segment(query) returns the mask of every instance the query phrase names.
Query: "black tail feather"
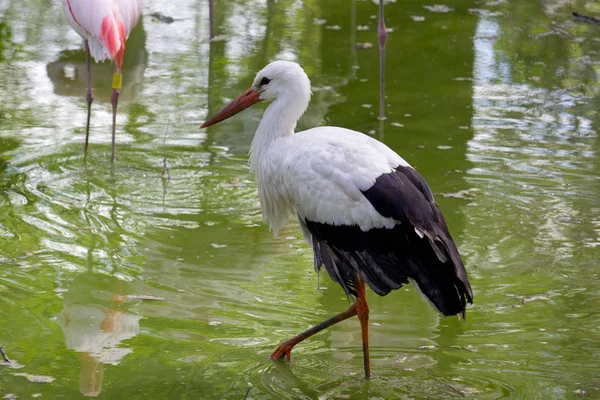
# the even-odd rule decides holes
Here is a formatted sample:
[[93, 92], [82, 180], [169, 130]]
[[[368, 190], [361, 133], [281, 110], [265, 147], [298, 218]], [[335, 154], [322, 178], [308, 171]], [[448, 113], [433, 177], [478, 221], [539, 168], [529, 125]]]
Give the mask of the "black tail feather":
[[[409, 278], [414, 280], [420, 290], [440, 312], [446, 315], [464, 314], [467, 301], [472, 302], [472, 293], [457, 272], [464, 269], [456, 248], [450, 238], [450, 245], [445, 239], [445, 235], [437, 236], [439, 243], [432, 243], [428, 237], [418, 235], [412, 226], [405, 224], [398, 225], [392, 229], [380, 228], [364, 232], [357, 226], [336, 226], [318, 223], [306, 220], [304, 224], [313, 237], [313, 245], [315, 253], [315, 261], [322, 260], [331, 278], [342, 286], [347, 294], [356, 295], [353, 289], [357, 273], [377, 293], [383, 296], [409, 282]], [[444, 252], [443, 257], [439, 257], [440, 251]]]

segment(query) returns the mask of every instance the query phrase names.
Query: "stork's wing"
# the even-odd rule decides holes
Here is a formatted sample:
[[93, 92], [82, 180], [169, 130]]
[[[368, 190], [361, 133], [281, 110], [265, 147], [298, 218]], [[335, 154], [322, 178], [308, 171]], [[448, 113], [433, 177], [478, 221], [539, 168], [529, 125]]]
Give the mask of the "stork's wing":
[[[347, 293], [354, 294], [354, 283], [357, 272], [377, 294], [384, 295], [413, 279], [432, 304], [445, 315], [464, 314], [466, 302], [472, 302], [472, 293], [462, 261], [441, 213], [426, 182], [417, 172], [383, 144], [356, 132], [322, 127], [318, 133], [308, 132], [304, 140], [312, 141], [314, 155], [307, 154], [293, 165], [288, 176], [298, 183], [293, 195], [303, 230], [308, 233], [315, 251], [315, 266], [325, 265], [332, 279], [341, 284]], [[328, 133], [327, 139], [319, 139]]]
[[[461, 300], [456, 304], [464, 311], [465, 299], [472, 304], [473, 295], [463, 263], [440, 210], [434, 200], [430, 189], [421, 175], [411, 167], [399, 166], [393, 172], [381, 175], [370, 189], [362, 193], [382, 216], [393, 218], [401, 223], [393, 229], [400, 232], [409, 250], [396, 249], [394, 254], [406, 256], [405, 262], [412, 266], [409, 277], [415, 280], [422, 291], [444, 314], [456, 314], [455, 307], [450, 307], [451, 312], [445, 312], [442, 304], [453, 298]], [[419, 249], [417, 254], [414, 249]]]

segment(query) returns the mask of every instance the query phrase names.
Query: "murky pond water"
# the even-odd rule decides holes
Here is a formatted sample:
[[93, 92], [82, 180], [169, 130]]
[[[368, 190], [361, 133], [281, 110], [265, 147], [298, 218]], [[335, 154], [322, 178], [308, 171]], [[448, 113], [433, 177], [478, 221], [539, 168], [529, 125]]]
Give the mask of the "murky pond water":
[[[599, 16], [600, 4], [594, 1], [494, 2], [455, 1], [431, 8], [418, 1], [390, 2], [386, 7], [387, 25], [393, 29], [388, 40], [387, 121], [377, 122], [378, 53], [376, 47], [376, 3], [369, 1], [217, 1], [217, 40], [208, 42], [208, 2], [145, 0], [143, 18], [128, 42], [118, 123], [116, 164], [110, 164], [110, 64], [93, 66], [96, 101], [93, 106], [90, 154], [82, 157], [85, 120], [85, 59], [79, 36], [66, 24], [59, 1], [0, 0], [0, 344], [14, 362], [0, 365], [0, 398], [78, 398], [84, 395], [104, 398], [271, 399], [515, 398], [522, 399], [600, 398], [600, 149], [599, 128], [600, 26], [572, 21], [571, 10]], [[382, 298], [370, 293], [373, 381], [363, 381], [359, 323], [351, 319], [297, 346], [291, 363], [270, 362], [266, 357], [283, 340], [349, 306], [342, 290], [323, 275], [319, 292], [311, 254], [293, 220], [276, 239], [261, 222], [258, 198], [247, 165], [247, 150], [263, 110], [259, 107], [203, 132], [199, 123], [248, 86], [256, 71], [275, 58], [298, 60], [311, 77], [315, 96], [299, 128], [329, 123], [367, 132], [386, 142], [420, 170], [432, 187], [465, 260], [476, 296], [465, 323], [441, 317], [409, 286]], [[163, 148], [166, 153], [171, 180], [161, 178]], [[170, 25], [151, 17], [155, 11], [176, 19]]]

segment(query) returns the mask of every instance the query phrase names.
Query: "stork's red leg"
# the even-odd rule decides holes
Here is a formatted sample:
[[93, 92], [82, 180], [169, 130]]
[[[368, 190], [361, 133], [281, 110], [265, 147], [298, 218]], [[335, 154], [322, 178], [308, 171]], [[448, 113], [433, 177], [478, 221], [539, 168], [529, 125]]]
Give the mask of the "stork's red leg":
[[359, 278], [356, 285], [357, 298], [356, 301], [357, 309], [357, 313], [361, 326], [363, 346], [363, 355], [365, 378], [370, 380], [370, 364], [369, 345], [368, 328], [369, 310], [366, 298], [365, 282]]
[[355, 289], [357, 294], [355, 303], [351, 305], [348, 309], [286, 341], [281, 344], [269, 357], [273, 360], [284, 358], [290, 362], [292, 348], [298, 343], [323, 330], [333, 325], [356, 315], [357, 315], [360, 321], [361, 327], [363, 346], [364, 370], [366, 379], [370, 379], [370, 364], [369, 347], [368, 328], [369, 310], [366, 298], [365, 282], [361, 279], [357, 277]]
[[87, 40], [85, 42], [86, 57], [88, 85], [86, 97], [87, 107], [87, 114], [86, 133], [84, 149], [84, 153], [87, 153], [88, 147], [89, 134], [91, 114], [91, 107], [93, 100], [92, 88], [91, 83], [91, 67], [90, 63], [91, 63], [90, 59], [91, 57], [90, 53], [89, 44]]
[[291, 353], [292, 348], [298, 343], [323, 330], [335, 324], [357, 315], [357, 304], [355, 301], [346, 311], [342, 312], [319, 324], [282, 343], [270, 356], [270, 359], [274, 360], [284, 358], [288, 361], [290, 361]]

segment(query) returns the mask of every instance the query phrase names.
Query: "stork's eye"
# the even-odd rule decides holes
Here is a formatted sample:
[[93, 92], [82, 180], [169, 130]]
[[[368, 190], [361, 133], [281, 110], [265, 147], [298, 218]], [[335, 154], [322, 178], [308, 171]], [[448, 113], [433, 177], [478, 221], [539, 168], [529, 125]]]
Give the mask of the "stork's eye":
[[267, 85], [269, 82], [270, 84], [271, 79], [267, 78], [268, 77], [263, 77], [260, 83], [260, 86]]

